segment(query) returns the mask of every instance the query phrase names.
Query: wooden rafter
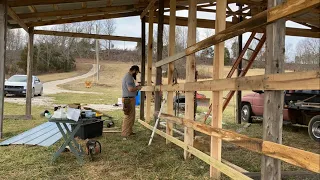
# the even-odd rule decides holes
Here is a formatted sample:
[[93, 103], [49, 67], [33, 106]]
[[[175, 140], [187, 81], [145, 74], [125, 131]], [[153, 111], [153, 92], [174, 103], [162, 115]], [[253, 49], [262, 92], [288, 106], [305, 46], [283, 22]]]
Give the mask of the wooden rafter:
[[[320, 38], [320, 31], [314, 31], [307, 29], [291, 28], [287, 27], [286, 30], [286, 35], [293, 36], [311, 37], [314, 38]], [[197, 19], [197, 27], [202, 28], [207, 28], [214, 29], [215, 27], [215, 20], [199, 19]], [[177, 17], [177, 22], [176, 22], [178, 26], [187, 26], [187, 22], [188, 22], [187, 18], [183, 17]], [[264, 27], [260, 27], [262, 28], [254, 29], [257, 32], [262, 33], [266, 30], [265, 29]], [[165, 16], [164, 19], [164, 24], [169, 24], [169, 16]], [[232, 26], [237, 24], [232, 22], [231, 22], [227, 22], [227, 27], [231, 27]], [[154, 23], [158, 23], [157, 22], [156, 18]]]
[[146, 8], [147, 9], [144, 9], [140, 16], [140, 18], [143, 18], [149, 11], [151, 9], [154, 7], [155, 3], [157, 0], [151, 0], [149, 4]]
[[90, 34], [84, 33], [65, 32], [53, 31], [39, 30], [35, 30], [34, 33], [35, 34], [46, 35], [61, 36], [70, 37], [87, 38], [98, 39], [111, 40], [124, 41], [137, 42], [141, 42], [141, 38], [135, 37], [114, 36], [108, 35]]
[[35, 22], [30, 22], [26, 24], [31, 27], [36, 26], [42, 26], [49, 25], [62, 24], [78, 22], [89, 21], [105, 19], [117, 18], [124, 17], [135, 16], [140, 15], [140, 12], [128, 12], [128, 13], [110, 14], [94, 16], [79, 17], [73, 18], [64, 19], [56, 20], [45, 21]]
[[12, 9], [13, 8], [8, 7], [8, 15], [19, 24], [19, 26], [25, 30], [27, 33], [28, 31], [28, 27], [18, 16]]
[[98, 0], [33, 0], [31, 1], [9, 1], [8, 3], [9, 7], [27, 6], [32, 5], [46, 5], [53, 4], [70, 3], [86, 2], [89, 1], [100, 1]]
[[71, 10], [59, 10], [44, 12], [33, 13], [19, 14], [20, 19], [36, 18], [41, 17], [39, 18], [48, 17], [63, 16], [74, 15], [78, 15], [94, 13], [104, 13], [102, 12], [109, 13], [123, 11], [133, 10], [135, 9], [133, 5], [130, 5], [126, 6], [116, 6], [110, 7], [94, 8], [90, 8]]
[[[290, 0], [280, 5], [275, 7], [269, 10], [264, 11], [254, 16], [250, 19], [241, 22], [220, 32], [189, 47], [182, 52], [178, 53], [175, 55], [164, 59], [156, 63], [156, 67], [158, 67], [177, 60], [195, 52], [197, 52], [201, 50], [226, 40], [244, 33], [245, 32], [251, 31], [257, 28], [259, 28], [271, 23], [277, 20], [306, 10], [314, 7], [320, 4], [320, 0], [297, 0], [298, 3], [292, 0]], [[290, 3], [294, 3], [294, 9], [290, 8]]]

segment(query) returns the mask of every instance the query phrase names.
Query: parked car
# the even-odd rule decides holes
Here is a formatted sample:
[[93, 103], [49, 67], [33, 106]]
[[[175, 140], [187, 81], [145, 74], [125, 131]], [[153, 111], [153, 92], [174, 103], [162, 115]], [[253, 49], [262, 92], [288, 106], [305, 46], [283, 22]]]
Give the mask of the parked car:
[[[283, 120], [291, 122], [292, 124], [296, 124], [307, 125], [310, 137], [316, 141], [320, 141], [320, 90], [294, 90], [290, 91], [284, 91], [284, 99]], [[254, 91], [254, 93], [249, 94], [242, 97], [241, 116], [242, 121], [248, 122], [252, 122], [252, 117], [257, 116], [263, 116], [264, 106], [264, 91]]]
[[[174, 109], [180, 108], [179, 109], [185, 110], [185, 95], [183, 94], [178, 95], [180, 96], [175, 96], [173, 101], [174, 103], [173, 108], [174, 106]], [[201, 99], [206, 99], [206, 96], [203, 94], [196, 93], [196, 97], [197, 101], [196, 106], [198, 105], [198, 101]]]
[[[9, 94], [16, 95], [21, 95], [25, 96], [26, 95], [27, 87], [27, 76], [25, 75], [15, 75], [13, 76], [12, 76], [8, 79], [5, 82], [5, 90], [4, 88], [5, 95]], [[34, 76], [32, 78], [32, 96], [33, 98], [36, 94], [37, 95], [41, 96], [43, 93], [43, 85], [38, 77]]]

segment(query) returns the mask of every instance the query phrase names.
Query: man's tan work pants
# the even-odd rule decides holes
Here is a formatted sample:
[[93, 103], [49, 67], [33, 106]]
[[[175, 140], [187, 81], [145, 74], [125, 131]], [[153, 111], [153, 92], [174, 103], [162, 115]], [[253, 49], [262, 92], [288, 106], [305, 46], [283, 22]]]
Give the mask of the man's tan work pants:
[[135, 98], [124, 98], [122, 99], [123, 105], [124, 117], [122, 125], [122, 131], [121, 135], [124, 137], [126, 137], [132, 134], [133, 133], [132, 129], [134, 124], [135, 118]]

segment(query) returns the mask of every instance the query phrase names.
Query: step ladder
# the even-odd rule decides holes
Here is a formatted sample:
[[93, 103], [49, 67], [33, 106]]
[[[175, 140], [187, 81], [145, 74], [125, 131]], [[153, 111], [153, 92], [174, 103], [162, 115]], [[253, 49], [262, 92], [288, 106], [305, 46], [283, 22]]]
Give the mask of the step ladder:
[[[239, 77], [244, 77], [247, 73], [248, 71], [251, 67], [254, 61], [264, 44], [266, 40], [266, 33], [263, 33], [262, 37], [261, 39], [254, 36], [258, 33], [254, 32], [252, 32], [252, 33], [245, 45], [242, 51], [239, 56], [234, 63], [226, 78], [231, 78], [238, 67], [239, 63], [243, 61], [247, 61], [247, 66], [243, 69], [242, 69], [240, 74]], [[223, 98], [224, 100], [223, 107], [223, 111], [224, 111], [231, 99], [235, 93], [235, 91], [230, 91], [227, 95], [227, 96]], [[212, 104], [211, 104], [208, 111], [205, 116], [203, 122], [205, 123], [212, 111]], [[250, 45], [254, 39], [258, 41], [258, 43], [256, 47], [254, 49], [250, 48]], [[245, 55], [247, 51], [252, 51], [252, 53], [249, 59], [245, 59], [244, 56]]]

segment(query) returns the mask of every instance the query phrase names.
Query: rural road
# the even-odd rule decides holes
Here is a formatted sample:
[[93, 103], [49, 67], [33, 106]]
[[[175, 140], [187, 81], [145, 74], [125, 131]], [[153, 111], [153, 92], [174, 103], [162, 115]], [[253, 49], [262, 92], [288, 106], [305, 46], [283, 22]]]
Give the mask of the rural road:
[[57, 86], [59, 85], [67, 83], [78, 80], [82, 79], [87, 78], [96, 74], [96, 66], [94, 63], [93, 66], [91, 70], [88, 73], [78, 76], [66, 79], [53, 81], [49, 82], [43, 84], [43, 89], [44, 89], [43, 93], [46, 95], [51, 94], [64, 93], [80, 93], [82, 94], [87, 93], [91, 93], [93, 92], [76, 91], [66, 90], [59, 87]]

